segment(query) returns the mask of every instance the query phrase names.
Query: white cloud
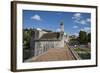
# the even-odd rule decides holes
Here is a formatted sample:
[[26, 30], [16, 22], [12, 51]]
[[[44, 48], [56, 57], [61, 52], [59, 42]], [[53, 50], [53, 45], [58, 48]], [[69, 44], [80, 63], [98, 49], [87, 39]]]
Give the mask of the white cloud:
[[41, 21], [41, 17], [40, 16], [36, 14], [37, 15], [32, 16], [31, 19], [39, 21]]
[[73, 14], [73, 17], [72, 18], [75, 23], [81, 24], [85, 25], [83, 24], [89, 24], [87, 23], [91, 21], [91, 19], [89, 18], [85, 19], [83, 18], [81, 13], [77, 13]]
[[80, 19], [81, 17], [81, 13], [75, 13], [72, 18], [73, 19]]
[[83, 24], [87, 24], [86, 20], [80, 20], [82, 19], [78, 20], [77, 19], [73, 21], [76, 23], [85, 25]]
[[83, 27], [85, 28], [81, 29], [83, 31], [90, 32], [91, 30], [91, 28], [89, 27]]
[[58, 29], [56, 29], [57, 32], [61, 32], [60, 31], [59, 27]]
[[73, 14], [73, 15], [72, 19], [77, 20], [77, 21], [81, 19], [82, 17], [81, 13], [77, 13]]
[[85, 20], [80, 20], [80, 22], [78, 23], [83, 24], [87, 24]]
[[79, 19], [75, 19], [74, 21], [75, 23], [79, 23]]
[[90, 31], [90, 27], [85, 27], [84, 30], [89, 31]]
[[87, 22], [91, 22], [91, 19], [89, 18], [86, 19]]
[[75, 37], [76, 36], [80, 35], [78, 33], [74, 33]]
[[78, 28], [78, 26], [73, 26], [73, 28]]
[[39, 28], [35, 28], [40, 31], [43, 29]]

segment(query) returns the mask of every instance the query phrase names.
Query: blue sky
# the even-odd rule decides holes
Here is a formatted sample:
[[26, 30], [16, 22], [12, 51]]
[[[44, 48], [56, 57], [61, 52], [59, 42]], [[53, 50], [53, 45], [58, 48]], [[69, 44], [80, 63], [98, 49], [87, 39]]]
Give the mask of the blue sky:
[[55, 31], [56, 31], [56, 32], [60, 30], [59, 28], [60, 26], [61, 21], [65, 22], [64, 23], [64, 32], [68, 34], [69, 35], [78, 35], [79, 31], [82, 30], [87, 31], [85, 32], [90, 32], [91, 22], [91, 14], [89, 13], [73, 12], [62, 12], [58, 11], [60, 12], [56, 11], [58, 12], [54, 11], [43, 11], [27, 10], [23, 10], [23, 28], [31, 28], [29, 27], [33, 28], [44, 29]]

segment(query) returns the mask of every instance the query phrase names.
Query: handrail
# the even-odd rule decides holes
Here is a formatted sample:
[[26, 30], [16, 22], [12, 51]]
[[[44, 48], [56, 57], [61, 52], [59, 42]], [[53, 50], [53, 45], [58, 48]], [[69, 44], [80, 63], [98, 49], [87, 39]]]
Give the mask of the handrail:
[[77, 60], [81, 60], [81, 59], [77, 52], [74, 51], [74, 48], [70, 48], [68, 44], [65, 42], [68, 47], [68, 48], [72, 54], [75, 59]]

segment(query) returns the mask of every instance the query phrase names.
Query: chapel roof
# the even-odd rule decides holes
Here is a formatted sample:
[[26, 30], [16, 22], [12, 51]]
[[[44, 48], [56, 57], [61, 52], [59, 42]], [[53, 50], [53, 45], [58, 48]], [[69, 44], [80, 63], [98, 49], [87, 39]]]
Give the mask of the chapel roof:
[[58, 32], [47, 32], [49, 33], [45, 33], [40, 39], [41, 40], [55, 40], [59, 39], [60, 35], [60, 33]]

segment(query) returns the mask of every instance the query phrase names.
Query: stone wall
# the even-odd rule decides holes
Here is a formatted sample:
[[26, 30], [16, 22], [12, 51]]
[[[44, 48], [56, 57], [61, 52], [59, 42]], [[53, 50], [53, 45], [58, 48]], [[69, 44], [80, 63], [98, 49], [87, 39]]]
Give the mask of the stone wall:
[[36, 41], [35, 44], [34, 52], [34, 56], [40, 55], [41, 54], [47, 51], [49, 50], [47, 49], [53, 48], [57, 48], [64, 47], [64, 45], [63, 41]]

